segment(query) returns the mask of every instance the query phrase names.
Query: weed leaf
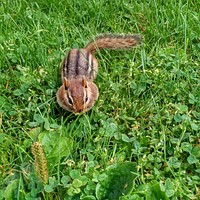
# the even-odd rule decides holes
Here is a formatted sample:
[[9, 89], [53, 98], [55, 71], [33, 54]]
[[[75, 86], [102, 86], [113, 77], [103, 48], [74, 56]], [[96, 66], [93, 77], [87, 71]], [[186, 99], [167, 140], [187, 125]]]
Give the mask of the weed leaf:
[[18, 186], [18, 184], [19, 180], [17, 179], [15, 180], [13, 180], [7, 187], [4, 193], [4, 197], [6, 200], [10, 200], [14, 199], [15, 195], [15, 191], [17, 190]]
[[59, 133], [52, 131], [45, 131], [39, 134], [39, 140], [44, 148], [47, 158], [48, 161], [51, 162], [55, 163], [56, 162], [60, 159], [64, 157], [68, 157], [71, 152], [72, 147], [73, 145], [73, 141], [69, 138], [65, 136], [61, 136], [57, 134]]
[[[98, 200], [108, 199], [109, 200], [113, 200], [113, 199], [117, 200], [121, 196], [124, 194], [128, 194], [133, 188], [133, 181], [136, 176], [136, 174], [135, 176], [136, 170], [136, 164], [132, 162], [124, 162], [126, 163], [121, 163], [113, 165], [107, 168], [104, 174], [105, 175], [103, 179], [97, 184], [96, 191], [96, 195]], [[133, 173], [131, 172], [135, 172], [135, 173]]]
[[[169, 199], [165, 193], [166, 192], [161, 191], [161, 189], [160, 185], [157, 181], [153, 181], [151, 182], [140, 186], [138, 190], [133, 193], [143, 194], [141, 193], [143, 193], [145, 197], [145, 200], [161, 200], [159, 199], [165, 200], [169, 200]], [[163, 186], [165, 191], [166, 187], [166, 186]]]

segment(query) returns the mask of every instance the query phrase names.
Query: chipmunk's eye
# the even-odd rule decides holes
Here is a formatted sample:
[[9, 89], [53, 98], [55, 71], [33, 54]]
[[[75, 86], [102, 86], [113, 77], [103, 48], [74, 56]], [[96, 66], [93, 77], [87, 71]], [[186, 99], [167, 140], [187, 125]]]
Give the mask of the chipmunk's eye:
[[88, 102], [88, 96], [86, 94], [85, 101], [86, 102]]
[[73, 101], [71, 97], [68, 97], [68, 101], [70, 105], [73, 105]]

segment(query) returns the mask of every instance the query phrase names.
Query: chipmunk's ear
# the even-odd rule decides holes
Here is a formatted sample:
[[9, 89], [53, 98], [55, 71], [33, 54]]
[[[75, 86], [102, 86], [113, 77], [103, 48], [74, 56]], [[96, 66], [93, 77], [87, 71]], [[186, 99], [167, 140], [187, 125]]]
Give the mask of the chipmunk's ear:
[[63, 85], [65, 90], [66, 90], [70, 87], [70, 83], [66, 77], [64, 77], [64, 80]]
[[82, 86], [86, 88], [88, 87], [87, 81], [85, 77], [82, 79]]

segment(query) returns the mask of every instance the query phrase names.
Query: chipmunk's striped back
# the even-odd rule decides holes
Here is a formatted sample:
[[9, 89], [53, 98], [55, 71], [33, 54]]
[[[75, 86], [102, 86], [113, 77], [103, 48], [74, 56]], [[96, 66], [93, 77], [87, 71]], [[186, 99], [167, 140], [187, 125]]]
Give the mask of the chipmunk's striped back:
[[68, 54], [67, 58], [63, 61], [62, 65], [62, 76], [63, 76], [69, 79], [75, 78], [79, 78], [84, 76], [87, 80], [92, 80], [96, 77], [97, 71], [97, 63], [96, 59], [90, 52], [85, 49], [72, 49]]

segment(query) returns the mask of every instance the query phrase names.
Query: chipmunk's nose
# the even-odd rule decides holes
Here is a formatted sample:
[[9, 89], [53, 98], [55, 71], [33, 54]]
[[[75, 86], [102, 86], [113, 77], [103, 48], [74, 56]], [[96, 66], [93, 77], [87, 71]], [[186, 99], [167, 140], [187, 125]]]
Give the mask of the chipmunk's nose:
[[85, 110], [83, 109], [79, 109], [78, 108], [77, 113], [81, 113]]

